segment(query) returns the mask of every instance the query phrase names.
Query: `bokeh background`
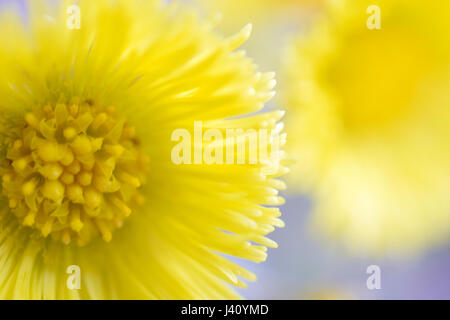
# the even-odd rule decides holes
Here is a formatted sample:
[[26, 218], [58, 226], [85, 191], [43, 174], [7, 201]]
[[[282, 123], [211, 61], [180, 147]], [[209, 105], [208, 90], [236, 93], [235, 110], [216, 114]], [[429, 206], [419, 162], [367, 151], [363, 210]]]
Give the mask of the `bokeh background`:
[[[280, 245], [277, 249], [270, 249], [266, 263], [256, 264], [245, 261], [237, 261], [242, 265], [253, 271], [258, 277], [258, 281], [249, 284], [248, 288], [238, 290], [247, 299], [388, 299], [450, 299], [450, 244], [432, 248], [415, 256], [400, 254], [378, 257], [368, 254], [351, 252], [345, 247], [310, 228], [311, 213], [315, 205], [308, 195], [294, 195], [285, 193], [286, 203], [282, 209], [286, 227], [275, 231], [270, 237]], [[282, 13], [274, 10], [272, 16], [265, 16], [265, 26], [259, 22], [254, 23], [254, 37], [247, 45], [248, 54], [254, 57], [256, 62], [266, 71], [270, 69], [278, 71], [280, 67], [280, 50], [291, 35], [307, 29], [314, 19], [316, 8], [312, 6], [307, 10], [296, 12], [290, 9]], [[223, 33], [239, 30], [237, 26], [260, 19], [251, 12], [242, 11], [239, 17], [233, 15], [222, 18], [230, 23], [223, 25]], [[369, 265], [378, 265], [381, 269], [381, 290], [369, 290], [366, 285], [366, 281], [369, 276], [365, 271]], [[0, 9], [6, 5], [14, 5], [24, 14], [25, 10], [22, 0], [0, 0]], [[202, 1], [196, 0], [183, 0], [207, 15], [211, 14]], [[218, 2], [227, 0], [205, 0], [211, 2]]]
[[[313, 204], [306, 195], [293, 197], [288, 195], [286, 203], [282, 211], [286, 227], [275, 231], [271, 238], [279, 244], [278, 249], [270, 249], [267, 261], [261, 264], [250, 263], [242, 261], [244, 265], [257, 274], [258, 282], [250, 283], [248, 288], [239, 290], [243, 296], [250, 299], [314, 299], [318, 298], [331, 299], [450, 299], [450, 245], [432, 249], [419, 256], [391, 256], [379, 258], [374, 258], [369, 255], [356, 255], [345, 248], [334, 243], [332, 239], [325, 239], [323, 233], [318, 234], [311, 230], [309, 222], [311, 211]], [[378, 265], [381, 270], [381, 290], [369, 290], [366, 285], [366, 281], [369, 276], [366, 272], [369, 265]]]

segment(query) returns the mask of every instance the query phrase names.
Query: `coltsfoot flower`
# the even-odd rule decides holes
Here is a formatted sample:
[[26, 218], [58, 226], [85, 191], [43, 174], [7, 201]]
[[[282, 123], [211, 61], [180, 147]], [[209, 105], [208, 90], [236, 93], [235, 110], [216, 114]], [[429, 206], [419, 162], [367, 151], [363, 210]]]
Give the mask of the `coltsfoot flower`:
[[[277, 206], [284, 202], [277, 192], [285, 186], [277, 177], [285, 173], [282, 151], [270, 152], [256, 164], [176, 164], [171, 161], [172, 133], [179, 128], [192, 128], [195, 121], [202, 121], [207, 128], [266, 129], [270, 135], [269, 144], [283, 145], [281, 110], [255, 115], [273, 95], [274, 73], [263, 74], [243, 52], [235, 50], [250, 36], [250, 26], [230, 38], [219, 37], [209, 24], [200, 22], [190, 10], [175, 5], [165, 6], [158, 1], [80, 0], [75, 8], [69, 0], [52, 6], [42, 0], [28, 1], [28, 21], [24, 22], [13, 9], [0, 12], [0, 132], [1, 176], [0, 251], [0, 299], [109, 299], [113, 298], [168, 299], [236, 298], [231, 285], [242, 287], [246, 285], [243, 280], [255, 280], [254, 274], [227, 260], [224, 254], [260, 262], [266, 259], [267, 247], [277, 247], [266, 235], [283, 224]], [[68, 286], [68, 272], [79, 269], [80, 287]], [[227, 140], [223, 147], [236, 146], [237, 142]]]
[[314, 192], [316, 205], [315, 223], [318, 227], [347, 242], [350, 248], [375, 251], [394, 250], [419, 251], [430, 245], [448, 240], [450, 225], [450, 103], [449, 86], [450, 48], [447, 36], [450, 32], [450, 21], [446, 15], [450, 7], [448, 2], [397, 1], [377, 1], [379, 16], [372, 6], [374, 1], [335, 1], [329, 15], [315, 26], [309, 35], [300, 37], [290, 46], [285, 62], [286, 78], [285, 103], [291, 108], [289, 125], [290, 137], [289, 152], [299, 160], [290, 176], [298, 190]]

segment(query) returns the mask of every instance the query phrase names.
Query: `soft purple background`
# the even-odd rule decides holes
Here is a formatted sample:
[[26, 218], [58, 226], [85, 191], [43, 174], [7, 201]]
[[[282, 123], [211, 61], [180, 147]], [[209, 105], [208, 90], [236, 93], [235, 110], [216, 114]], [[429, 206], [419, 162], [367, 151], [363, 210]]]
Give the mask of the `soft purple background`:
[[[314, 293], [330, 290], [339, 293], [344, 297], [362, 299], [450, 299], [450, 245], [444, 247], [431, 249], [423, 255], [415, 258], [395, 257], [376, 259], [352, 255], [337, 245], [330, 246], [331, 240], [324, 239], [323, 235], [313, 234], [308, 227], [308, 220], [312, 205], [307, 197], [288, 197], [287, 202], [283, 209], [283, 219], [286, 223], [286, 227], [275, 231], [270, 237], [279, 244], [279, 248], [269, 250], [269, 257], [265, 263], [259, 264], [237, 260], [256, 273], [259, 279], [254, 283], [250, 283], [248, 288], [239, 291], [245, 298], [254, 299], [302, 299], [314, 297]], [[367, 290], [366, 285], [366, 268], [373, 264], [380, 266], [381, 270], [381, 290]], [[25, 18], [25, 0], [0, 0], [0, 10], [7, 4], [17, 7]]]
[[9, 6], [10, 5], [15, 7], [19, 9], [20, 11], [20, 12], [24, 13], [26, 10], [25, 3], [27, 2], [24, 0], [0, 0], [0, 9], [7, 5]]
[[[248, 288], [240, 290], [243, 296], [250, 299], [309, 299], [314, 293], [329, 290], [340, 293], [343, 297], [359, 299], [450, 299], [450, 246], [433, 249], [419, 257], [392, 257], [380, 259], [352, 255], [343, 248], [335, 244], [331, 246], [332, 240], [324, 238], [323, 234], [314, 234], [308, 226], [308, 221], [312, 205], [306, 197], [288, 197], [285, 205], [282, 209], [283, 213], [282, 219], [287, 223], [285, 228], [276, 230], [270, 237], [280, 245], [277, 249], [269, 249], [269, 257], [265, 263], [257, 264], [239, 261], [256, 273], [258, 277], [258, 282], [250, 283]], [[379, 266], [381, 270], [381, 290], [369, 290], [366, 286], [366, 281], [369, 276], [366, 272], [367, 267], [374, 264]]]

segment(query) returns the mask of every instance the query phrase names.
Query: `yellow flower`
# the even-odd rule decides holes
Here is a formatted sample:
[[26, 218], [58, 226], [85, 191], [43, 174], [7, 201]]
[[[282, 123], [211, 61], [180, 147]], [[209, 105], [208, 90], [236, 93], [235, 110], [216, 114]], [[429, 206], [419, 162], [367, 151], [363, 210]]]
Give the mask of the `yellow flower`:
[[288, 126], [291, 138], [288, 149], [298, 160], [290, 177], [300, 191], [312, 191], [316, 201], [315, 225], [335, 236], [341, 237], [351, 248], [378, 252], [386, 250], [404, 250], [412, 253], [447, 240], [450, 228], [450, 72], [450, 47], [449, 43], [450, 21], [446, 15], [450, 7], [450, 2], [392, 1], [375, 1], [379, 9], [372, 7], [373, 1], [336, 1], [329, 14], [314, 27], [310, 34], [300, 37], [290, 46], [285, 62], [286, 77], [285, 103], [290, 107], [291, 117]]
[[[0, 299], [108, 299], [112, 298], [169, 299], [237, 298], [230, 285], [245, 287], [243, 280], [255, 280], [255, 275], [225, 258], [224, 254], [260, 262], [266, 259], [267, 248], [277, 244], [265, 237], [276, 226], [283, 226], [277, 206], [283, 202], [277, 191], [285, 186], [277, 177], [287, 171], [282, 165], [283, 153], [268, 153], [256, 164], [176, 164], [171, 161], [172, 133], [179, 128], [192, 128], [195, 121], [202, 121], [205, 128], [265, 129], [282, 146], [280, 111], [255, 115], [273, 95], [271, 91], [275, 84], [272, 73], [262, 74], [242, 51], [234, 51], [249, 37], [250, 27], [229, 38], [222, 38], [214, 32], [209, 24], [198, 21], [194, 13], [176, 5], [165, 6], [157, 1], [80, 0], [77, 7], [67, 1], [51, 7], [44, 1], [28, 1], [30, 19], [24, 24], [13, 10], [0, 12], [0, 131], [2, 191], [0, 218]], [[236, 141], [231, 139], [225, 145], [235, 147]]]

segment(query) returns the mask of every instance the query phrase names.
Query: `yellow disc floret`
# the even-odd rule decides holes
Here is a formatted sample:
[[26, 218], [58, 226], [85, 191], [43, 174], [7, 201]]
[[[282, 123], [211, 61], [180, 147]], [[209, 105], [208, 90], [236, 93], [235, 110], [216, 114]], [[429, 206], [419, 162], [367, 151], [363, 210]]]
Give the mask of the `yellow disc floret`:
[[10, 208], [24, 226], [31, 228], [42, 237], [50, 237], [68, 244], [75, 240], [79, 245], [83, 245], [99, 235], [106, 241], [110, 241], [114, 230], [122, 226], [123, 220], [132, 213], [132, 209], [142, 198], [138, 190], [144, 182], [144, 177], [147, 160], [139, 151], [139, 142], [135, 135], [135, 130], [115, 114], [114, 108], [101, 106], [89, 100], [82, 102], [75, 99], [68, 104], [62, 103], [35, 108], [24, 116], [24, 121], [16, 136], [8, 142], [2, 179], [3, 193], [8, 198]]

